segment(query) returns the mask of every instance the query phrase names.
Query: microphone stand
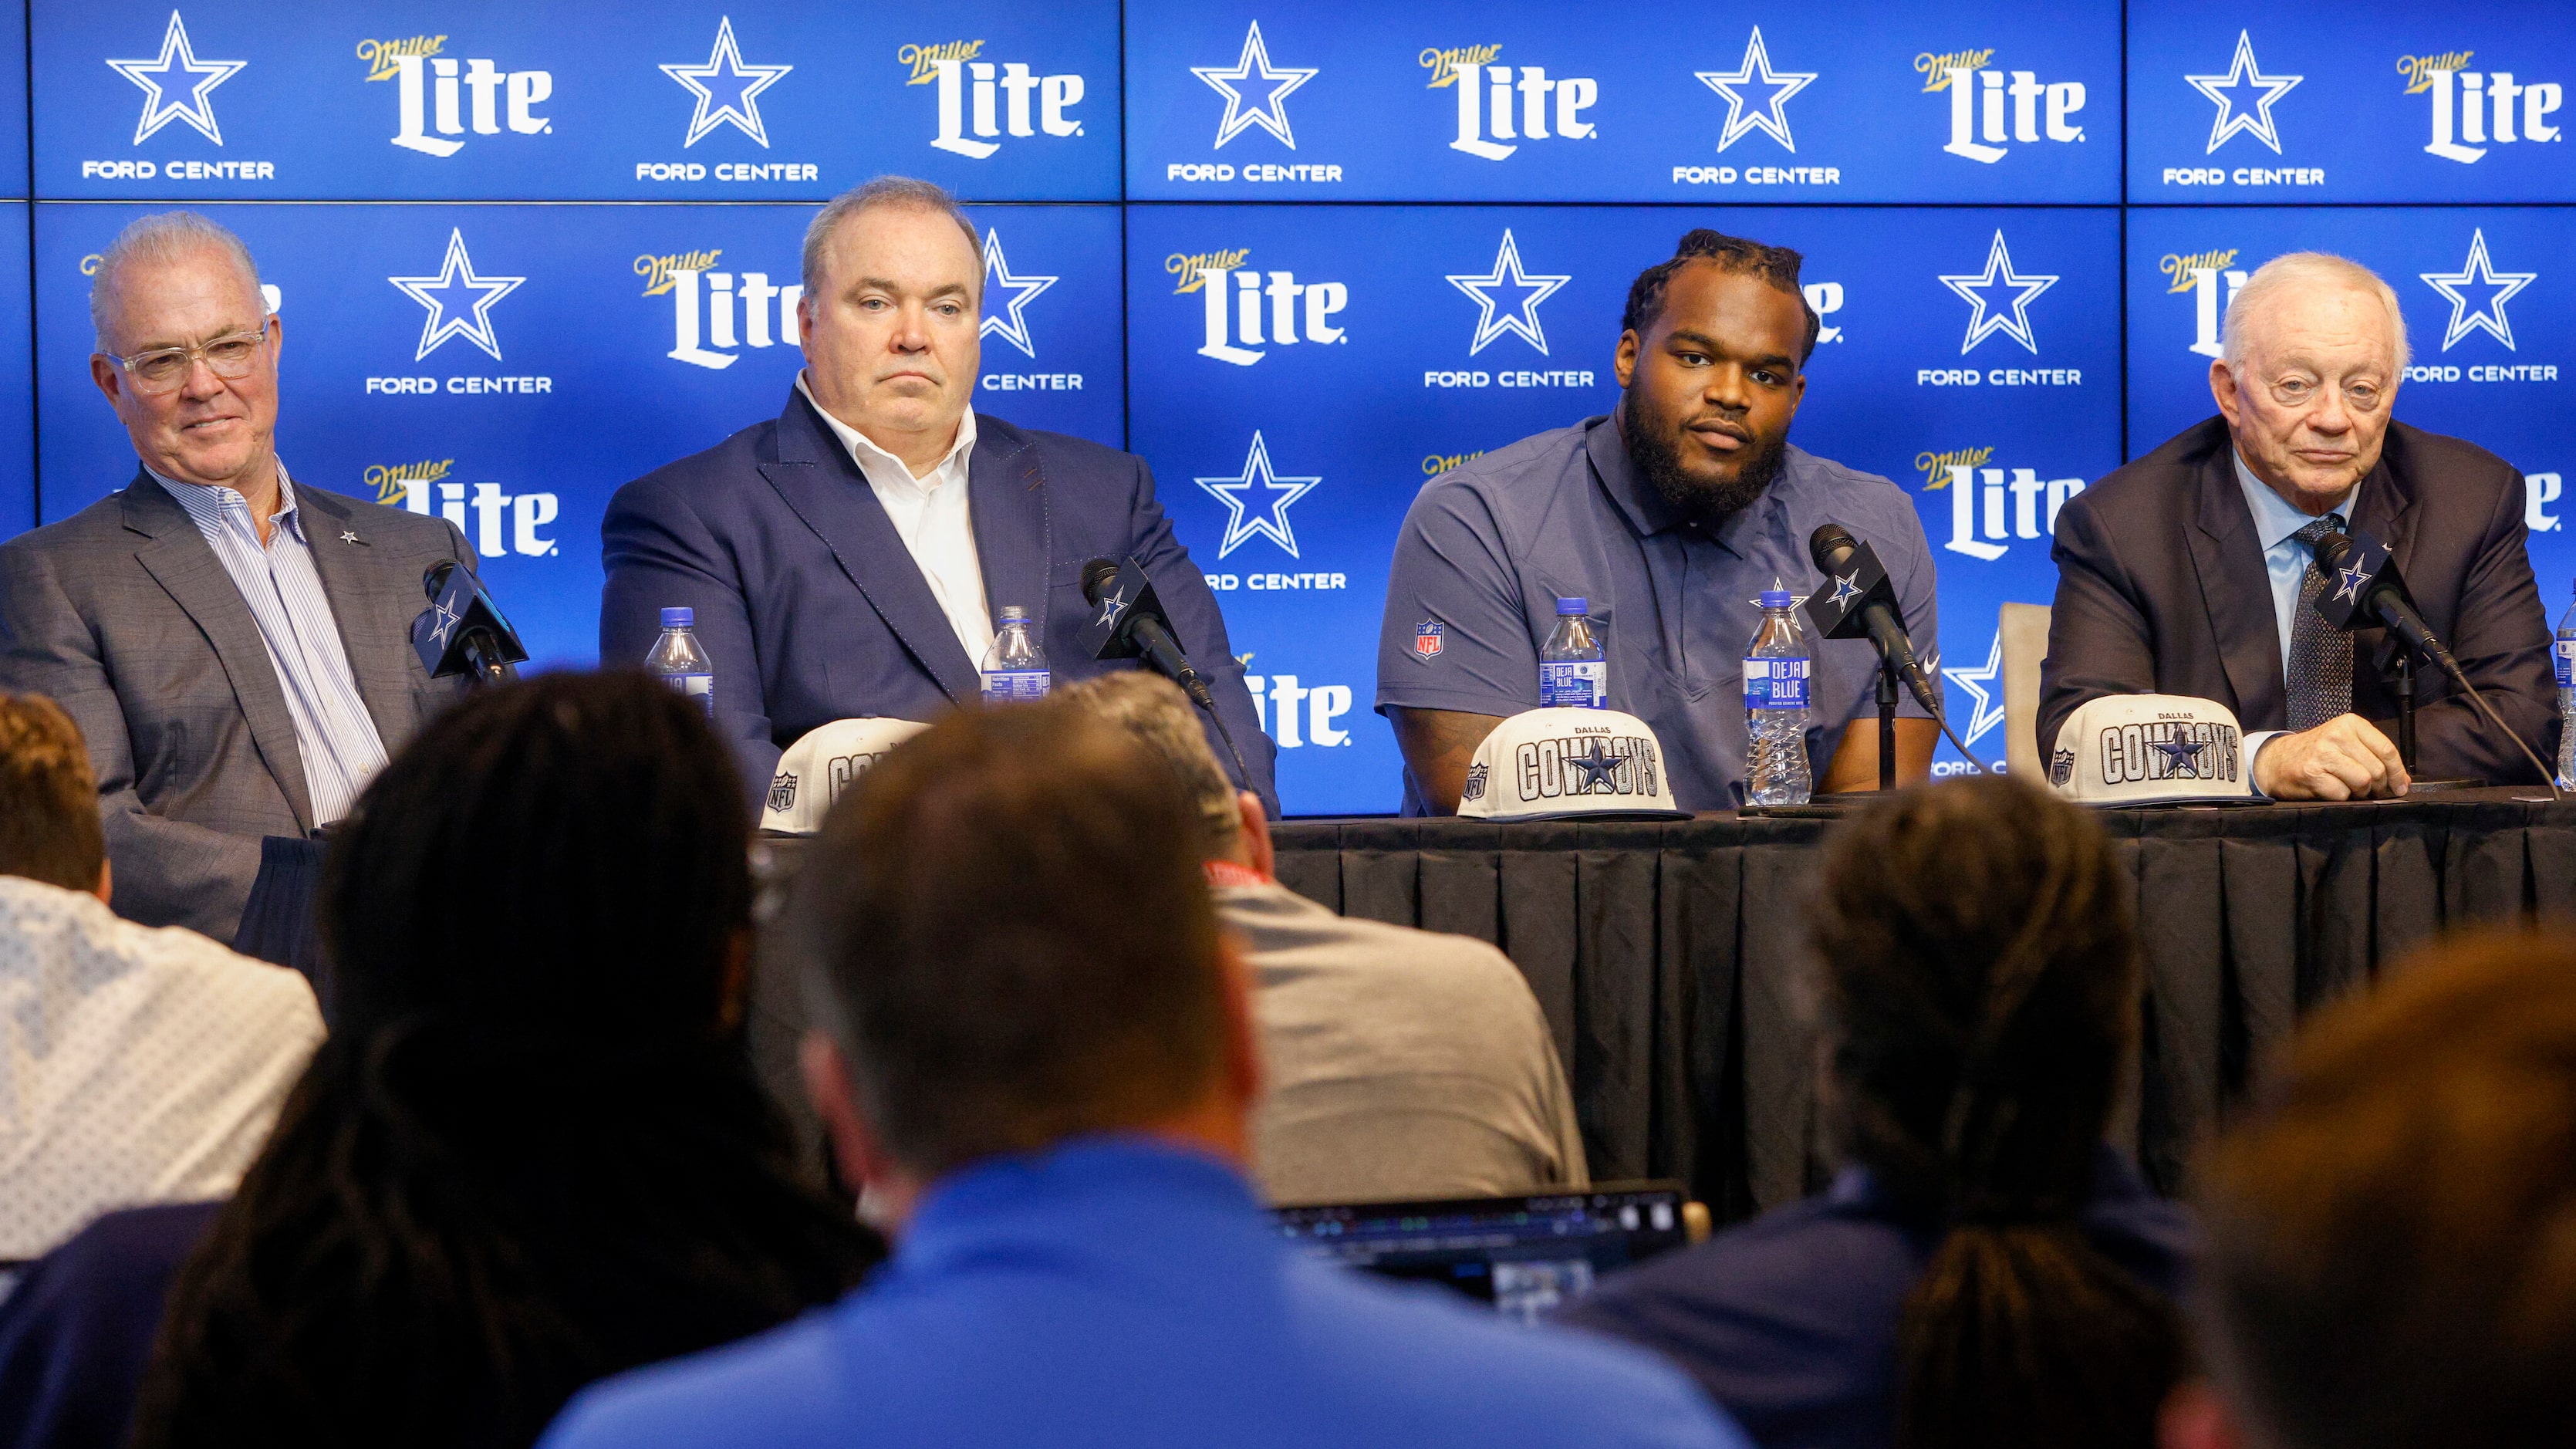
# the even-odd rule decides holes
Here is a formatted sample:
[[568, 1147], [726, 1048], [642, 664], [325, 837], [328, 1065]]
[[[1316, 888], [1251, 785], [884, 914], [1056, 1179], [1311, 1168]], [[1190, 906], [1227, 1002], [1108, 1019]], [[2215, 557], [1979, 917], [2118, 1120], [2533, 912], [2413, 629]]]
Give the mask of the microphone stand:
[[1883, 794], [1896, 790], [1896, 725], [1900, 683], [1895, 663], [1891, 656], [1882, 652], [1876, 685], [1876, 697], [1878, 736], [1878, 788]]
[[2388, 680], [2396, 705], [2397, 745], [2403, 766], [2411, 777], [2417, 768], [2415, 652], [2412, 648], [2400, 648], [2393, 659]]

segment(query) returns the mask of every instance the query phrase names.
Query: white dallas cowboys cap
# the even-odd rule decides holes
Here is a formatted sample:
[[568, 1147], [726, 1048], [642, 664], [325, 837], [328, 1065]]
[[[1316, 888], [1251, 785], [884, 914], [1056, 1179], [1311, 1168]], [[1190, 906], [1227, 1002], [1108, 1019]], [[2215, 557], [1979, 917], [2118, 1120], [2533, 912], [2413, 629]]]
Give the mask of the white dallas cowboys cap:
[[1459, 812], [1462, 817], [1502, 821], [1584, 818], [1688, 819], [1675, 805], [1655, 735], [1639, 718], [1621, 712], [1578, 707], [1535, 709], [1504, 719], [1479, 746], [1468, 771]]
[[872, 717], [835, 721], [808, 732], [785, 751], [774, 774], [761, 821], [762, 830], [804, 835], [816, 833], [829, 809], [847, 787], [896, 746], [929, 727], [909, 720]]
[[2078, 803], [2112, 806], [2247, 801], [2256, 798], [2250, 780], [2250, 760], [2236, 716], [2227, 708], [2207, 699], [2152, 694], [2102, 696], [2084, 703], [2062, 726], [2049, 767], [2050, 784]]

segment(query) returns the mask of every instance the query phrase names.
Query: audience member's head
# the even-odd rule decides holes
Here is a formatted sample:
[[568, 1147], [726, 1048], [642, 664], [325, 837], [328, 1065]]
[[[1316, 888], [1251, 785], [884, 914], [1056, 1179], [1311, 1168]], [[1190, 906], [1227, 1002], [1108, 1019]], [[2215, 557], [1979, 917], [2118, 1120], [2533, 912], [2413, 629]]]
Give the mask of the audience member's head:
[[1076, 705], [1054, 702], [957, 714], [896, 749], [840, 801], [812, 845], [782, 925], [787, 947], [805, 967], [828, 1031], [808, 1040], [806, 1074], [840, 1162], [890, 1218], [901, 1219], [923, 1186], [982, 1159], [1037, 1150], [1086, 1133], [1135, 1132], [1174, 1138], [1238, 1160], [1258, 1076], [1243, 969], [1220, 935], [1202, 869], [1205, 816], [1169, 769], [1127, 735]]
[[108, 897], [108, 879], [94, 773], [80, 731], [58, 705], [43, 696], [0, 693], [0, 873]]
[[1813, 936], [1823, 969], [1832, 1088], [1845, 1152], [1872, 1172], [1882, 1191], [1939, 1233], [1929, 1265], [1905, 1302], [1899, 1332], [1896, 1444], [1901, 1448], [2148, 1444], [2157, 1406], [2181, 1369], [2181, 1338], [2172, 1307], [2096, 1250], [2076, 1225], [2093, 1191], [2098, 1153], [2138, 1022], [2138, 982], [2129, 910], [2103, 834], [2076, 806], [1998, 776], [1914, 788], [1875, 804], [1827, 847]]
[[1196, 807], [1203, 858], [1245, 865], [1266, 876], [1272, 873], [1274, 860], [1266, 817], [1257, 794], [1236, 789], [1210, 745], [1198, 711], [1175, 683], [1143, 669], [1108, 673], [1062, 687], [1056, 693], [1067, 704], [1091, 714], [1125, 732], [1175, 775]]
[[778, 1124], [743, 1063], [737, 1022], [749, 936], [748, 817], [727, 751], [692, 704], [640, 675], [560, 676], [483, 691], [434, 722], [375, 779], [331, 846], [318, 912], [335, 973], [336, 1027], [290, 1098], [273, 1137], [179, 1280], [138, 1412], [138, 1444], [226, 1443], [529, 1444], [571, 1391], [604, 1374], [747, 1335], [839, 1296], [873, 1257], [865, 1234], [794, 1183]]
[[2301, 1035], [2259, 1112], [2206, 1153], [2199, 1190], [2207, 1243], [2200, 1294], [2204, 1352], [2220, 1397], [2168, 1422], [2168, 1443], [2186, 1449], [2238, 1444], [2265, 1449], [2481, 1449], [2563, 1442], [2576, 1420], [2576, 945], [2564, 935], [2474, 938], [2429, 950], [2369, 995], [2320, 1014]]

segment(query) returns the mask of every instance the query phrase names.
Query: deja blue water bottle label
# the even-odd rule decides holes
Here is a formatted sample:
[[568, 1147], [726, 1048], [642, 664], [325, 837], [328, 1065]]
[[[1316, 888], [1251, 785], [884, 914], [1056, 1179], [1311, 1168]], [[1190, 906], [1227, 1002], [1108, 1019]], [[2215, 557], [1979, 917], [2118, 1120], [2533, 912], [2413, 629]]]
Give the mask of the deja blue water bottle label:
[[2554, 642], [2553, 659], [2557, 686], [2562, 689], [2576, 687], [2576, 635], [2561, 635]]
[[1791, 658], [1759, 658], [1744, 661], [1745, 699], [1747, 711], [1803, 709], [1808, 707], [1811, 660]]
[[1606, 708], [1606, 661], [1573, 661], [1569, 662], [1542, 662], [1540, 666], [1541, 707]]
[[713, 675], [706, 673], [664, 675], [665, 682], [677, 692], [701, 705], [705, 710], [709, 719], [713, 720]]
[[989, 703], [1043, 699], [1049, 692], [1051, 677], [1049, 670], [994, 670], [982, 674], [982, 698]]

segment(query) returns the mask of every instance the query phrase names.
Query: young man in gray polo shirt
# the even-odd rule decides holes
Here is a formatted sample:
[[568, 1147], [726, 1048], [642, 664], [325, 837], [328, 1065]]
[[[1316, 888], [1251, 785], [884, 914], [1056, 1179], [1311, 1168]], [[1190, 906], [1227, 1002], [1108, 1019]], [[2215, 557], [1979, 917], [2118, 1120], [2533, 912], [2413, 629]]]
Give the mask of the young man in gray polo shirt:
[[1198, 802], [1206, 833], [1203, 851], [1220, 921], [1245, 939], [1268, 1084], [1253, 1125], [1254, 1174], [1275, 1204], [1490, 1195], [1589, 1186], [1585, 1155], [1570, 1096], [1545, 1017], [1517, 968], [1492, 946], [1467, 938], [1340, 916], [1276, 883], [1267, 822], [1257, 797], [1235, 789], [1218, 763], [1186, 696], [1161, 677], [1133, 670], [1059, 688], [1058, 695], [1125, 729], [1174, 770]]
[[[1680, 808], [1718, 811], [1740, 805], [1746, 738], [1740, 662], [1760, 616], [1756, 596], [1779, 582], [1802, 596], [1816, 584], [1807, 541], [1819, 524], [1837, 522], [1875, 548], [1896, 588], [1909, 633], [1926, 654], [1936, 647], [1935, 569], [1918, 515], [1901, 488], [1788, 445], [1819, 323], [1798, 288], [1800, 254], [1699, 229], [1631, 286], [1614, 366], [1624, 393], [1617, 412], [1521, 440], [1431, 480], [1411, 507], [1395, 550], [1382, 629], [1377, 708], [1390, 717], [1406, 762], [1405, 814], [1454, 814], [1474, 749], [1502, 718], [1538, 706], [1537, 651], [1555, 625], [1556, 598], [1582, 596], [1607, 635], [1608, 707], [1641, 717], [1657, 734]], [[1815, 641], [1808, 748], [1819, 792], [1874, 788], [1877, 776], [1873, 647], [1867, 640]], [[1927, 779], [1938, 728], [1909, 694], [1899, 703], [1898, 782]]]

